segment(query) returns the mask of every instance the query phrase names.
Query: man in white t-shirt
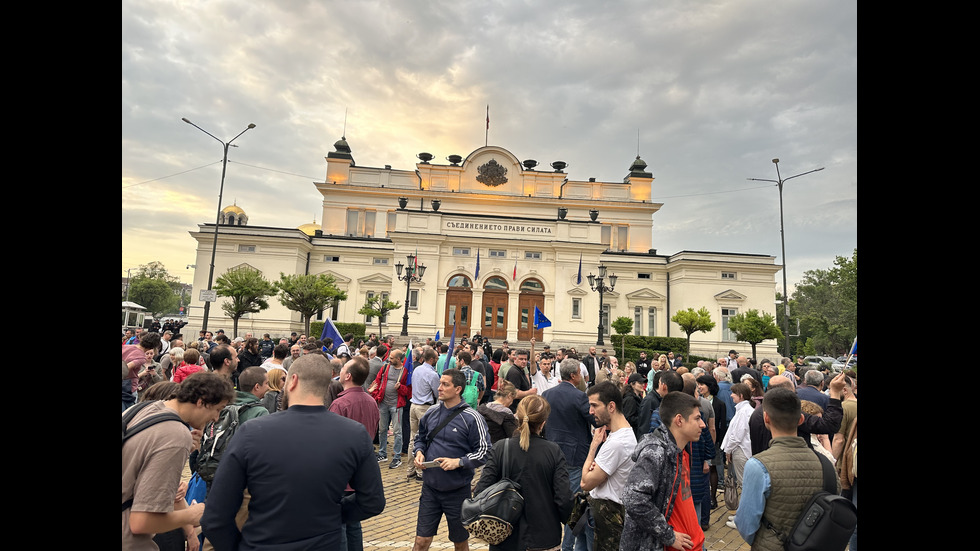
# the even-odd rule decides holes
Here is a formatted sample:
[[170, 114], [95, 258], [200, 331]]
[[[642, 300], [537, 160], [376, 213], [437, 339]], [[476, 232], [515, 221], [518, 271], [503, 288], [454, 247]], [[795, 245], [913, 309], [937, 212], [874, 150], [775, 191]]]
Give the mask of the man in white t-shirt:
[[[555, 359], [548, 353], [542, 353], [540, 361], [536, 362], [532, 360], [529, 364], [531, 376], [532, 387], [537, 388], [539, 395], [545, 391], [558, 385], [561, 381], [560, 376], [553, 372], [552, 367]], [[531, 342], [533, 348], [534, 340], [532, 337]]]
[[630, 424], [621, 411], [623, 394], [612, 381], [605, 381], [588, 388], [587, 393], [591, 412], [595, 418], [598, 428], [594, 431], [589, 453], [583, 465], [581, 489], [589, 492], [589, 503], [595, 523], [595, 549], [619, 549], [624, 517], [622, 494], [634, 462], [631, 456], [637, 444], [637, 440]]

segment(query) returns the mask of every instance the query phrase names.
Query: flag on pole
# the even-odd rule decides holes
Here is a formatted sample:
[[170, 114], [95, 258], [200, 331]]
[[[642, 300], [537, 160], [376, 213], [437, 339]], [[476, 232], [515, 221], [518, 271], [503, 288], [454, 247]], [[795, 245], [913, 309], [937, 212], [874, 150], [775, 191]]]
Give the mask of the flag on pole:
[[580, 252], [580, 260], [578, 270], [576, 285], [581, 284], [582, 280], [582, 256]]
[[[335, 346], [344, 342], [342, 337], [331, 319], [327, 317], [323, 327], [322, 333], [320, 339], [322, 341], [326, 341], [329, 337]], [[327, 350], [326, 345], [322, 348], [325, 353], [330, 354], [330, 350]]]
[[857, 351], [857, 335], [854, 340], [850, 351], [850, 355], [856, 355]]
[[[444, 369], [449, 367], [450, 360], [453, 356], [455, 346], [456, 334], [456, 324], [454, 319], [453, 329], [449, 343], [448, 348], [448, 355], [446, 360], [443, 366]], [[442, 372], [438, 373], [441, 377]]]
[[476, 261], [475, 276], [474, 278], [475, 280], [479, 278], [480, 268], [480, 252], [478, 248], [478, 252]]
[[411, 339], [406, 352], [406, 356], [404, 366], [406, 370], [406, 382], [405, 384], [410, 386], [412, 383], [412, 375], [414, 367], [413, 364], [412, 343]]
[[487, 105], [487, 111], [486, 124], [486, 128], [488, 131], [490, 122], [489, 113], [489, 105]]
[[550, 327], [552, 324], [535, 305], [534, 318], [534, 325], [536, 329], [542, 329], [546, 327]]
[[435, 333], [434, 341], [438, 342], [440, 339], [440, 332], [438, 329], [436, 335]]
[[514, 281], [516, 281], [517, 271], [517, 262], [515, 259], [515, 263], [513, 271], [513, 275], [512, 277]]

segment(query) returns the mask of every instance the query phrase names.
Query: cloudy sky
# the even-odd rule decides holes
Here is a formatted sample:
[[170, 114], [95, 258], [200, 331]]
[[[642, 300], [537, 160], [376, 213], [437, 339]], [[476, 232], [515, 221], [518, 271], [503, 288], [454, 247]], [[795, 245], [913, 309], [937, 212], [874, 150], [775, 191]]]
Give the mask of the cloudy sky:
[[[653, 200], [665, 204], [654, 217], [654, 246], [661, 255], [687, 250], [769, 254], [782, 263], [777, 184], [747, 179], [778, 179], [773, 157], [783, 178], [825, 167], [783, 184], [789, 286], [808, 270], [830, 268], [836, 256], [849, 256], [857, 244], [857, 17], [855, 1], [667, 0], [580, 1], [442, 0], [336, 1], [122, 0], [122, 273], [157, 259], [184, 282], [192, 282], [197, 243], [187, 233], [216, 220], [223, 143], [254, 123], [231, 147], [221, 206], [236, 203], [248, 213], [250, 226], [293, 227], [320, 219], [322, 198], [313, 185], [326, 177], [325, 156], [345, 133], [357, 165], [413, 170], [418, 152], [431, 152], [439, 163], [452, 153], [465, 156], [488, 141], [544, 166], [561, 159], [571, 180], [622, 181], [638, 152], [654, 175]], [[220, 141], [181, 121], [185, 117], [217, 137]], [[491, 122], [487, 139], [485, 118], [488, 104]]]

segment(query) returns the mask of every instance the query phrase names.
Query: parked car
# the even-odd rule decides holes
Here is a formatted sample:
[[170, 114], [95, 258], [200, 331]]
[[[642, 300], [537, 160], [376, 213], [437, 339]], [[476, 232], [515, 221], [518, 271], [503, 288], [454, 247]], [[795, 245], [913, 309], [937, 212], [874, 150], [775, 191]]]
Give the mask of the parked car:
[[[851, 357], [850, 361], [847, 361], [847, 357], [838, 357], [832, 365], [833, 370], [836, 372], [840, 372], [846, 369], [851, 369], [857, 365], [857, 357], [855, 356]], [[845, 367], [845, 362], [847, 363]]]
[[804, 358], [804, 362], [809, 365], [819, 367], [824, 364], [827, 364], [828, 366], [832, 366], [836, 361], [833, 357], [821, 356], [807, 356]]

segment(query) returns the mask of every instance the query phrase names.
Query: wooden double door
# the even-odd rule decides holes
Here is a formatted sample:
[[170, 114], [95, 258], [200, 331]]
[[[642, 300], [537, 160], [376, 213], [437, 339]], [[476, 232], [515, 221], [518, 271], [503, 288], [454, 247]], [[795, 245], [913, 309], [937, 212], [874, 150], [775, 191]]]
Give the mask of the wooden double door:
[[534, 330], [534, 314], [535, 306], [543, 312], [544, 310], [544, 295], [536, 293], [528, 293], [522, 292], [519, 297], [518, 306], [519, 313], [518, 340], [523, 341], [528, 341], [532, 337], [539, 341], [543, 340], [543, 329]]

